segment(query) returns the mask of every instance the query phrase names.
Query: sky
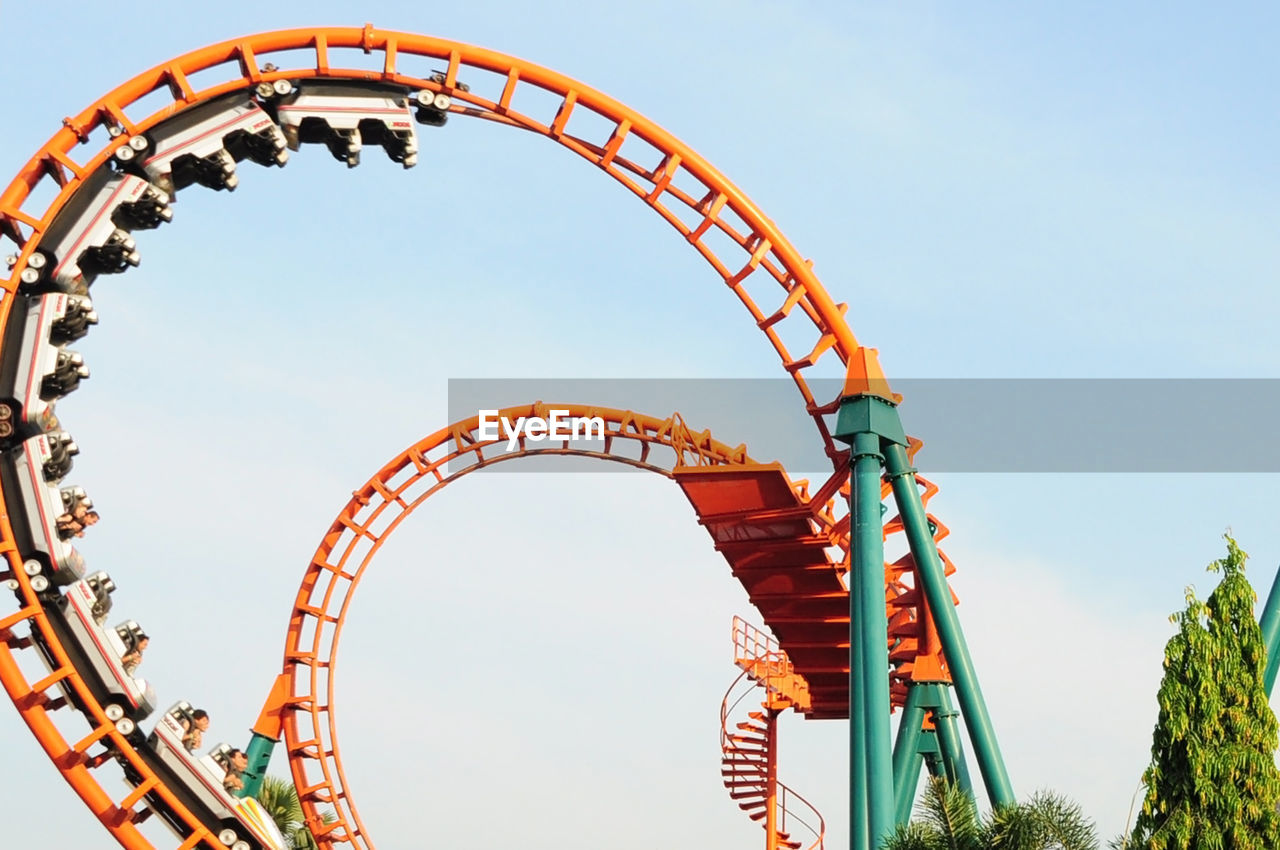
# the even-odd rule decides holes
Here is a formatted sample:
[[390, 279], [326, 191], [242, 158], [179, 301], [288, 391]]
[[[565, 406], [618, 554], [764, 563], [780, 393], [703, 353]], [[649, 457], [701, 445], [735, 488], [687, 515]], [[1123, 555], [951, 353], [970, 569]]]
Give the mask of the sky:
[[[0, 158], [14, 174], [68, 116], [131, 75], [190, 49], [251, 31], [318, 24], [363, 25], [428, 33], [509, 52], [580, 79], [644, 113], [698, 150], [747, 193], [798, 247], [892, 378], [1275, 378], [1280, 368], [1273, 337], [1280, 216], [1274, 7], [1078, 4], [1045, 10], [988, 4], [668, 3], [581, 4], [314, 2], [306, 8], [227, 0], [214, 15], [121, 16], [113, 7], [0, 6], [6, 121]], [[282, 171], [242, 163], [237, 192], [182, 191], [170, 226], [138, 236], [141, 268], [94, 284], [101, 324], [78, 345], [94, 374], [58, 410], [82, 448], [73, 473], [104, 516], [80, 547], [89, 563], [116, 578], [115, 612], [139, 620], [153, 638], [144, 667], [165, 705], [181, 697], [210, 710], [212, 738], [241, 746], [277, 671], [293, 593], [318, 542], [349, 494], [403, 447], [445, 425], [449, 378], [781, 378], [776, 357], [711, 269], [660, 219], [579, 159], [537, 137], [455, 117], [444, 129], [420, 128], [420, 165], [406, 172], [372, 152], [350, 172], [320, 148], [303, 149]], [[652, 475], [486, 474], [450, 487], [396, 533], [352, 606], [338, 674], [343, 757], [364, 820], [382, 846], [648, 847], [661, 840], [727, 850], [761, 839], [719, 785], [718, 705], [733, 676], [729, 618], [753, 611], [673, 483]], [[1077, 799], [1107, 837], [1122, 830], [1149, 751], [1163, 646], [1188, 584], [1207, 594], [1228, 528], [1252, 557], [1249, 574], [1264, 596], [1280, 561], [1273, 474], [939, 474], [933, 510], [948, 526], [961, 618], [1017, 794], [1052, 787]], [[15, 712], [0, 710], [1, 789], [12, 812], [0, 830], [5, 846], [114, 846], [40, 753]], [[847, 732], [842, 724], [782, 719], [780, 776], [825, 813], [830, 847], [847, 846]], [[1189, 404], [1189, 417], [1231, 417], [1228, 400]], [[715, 430], [724, 443], [750, 442], [750, 422]]]

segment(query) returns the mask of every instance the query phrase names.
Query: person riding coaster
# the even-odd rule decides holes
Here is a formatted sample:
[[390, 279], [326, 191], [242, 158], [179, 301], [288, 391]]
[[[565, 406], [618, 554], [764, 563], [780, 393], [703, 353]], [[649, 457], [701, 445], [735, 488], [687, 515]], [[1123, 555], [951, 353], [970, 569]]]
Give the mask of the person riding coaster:
[[[177, 703], [161, 716], [141, 752], [151, 767], [166, 779], [164, 784], [171, 789], [179, 789], [178, 797], [214, 834], [221, 843], [233, 850], [286, 850], [289, 846], [272, 819], [254, 798], [235, 798], [227, 789], [228, 772], [235, 767], [234, 753], [238, 751], [224, 745], [215, 746], [207, 755], [199, 755], [187, 746], [191, 739], [191, 730], [208, 728], [208, 715], [183, 701]], [[158, 794], [148, 793], [148, 804], [185, 840], [181, 822]], [[126, 776], [135, 786], [141, 779], [126, 772]]]

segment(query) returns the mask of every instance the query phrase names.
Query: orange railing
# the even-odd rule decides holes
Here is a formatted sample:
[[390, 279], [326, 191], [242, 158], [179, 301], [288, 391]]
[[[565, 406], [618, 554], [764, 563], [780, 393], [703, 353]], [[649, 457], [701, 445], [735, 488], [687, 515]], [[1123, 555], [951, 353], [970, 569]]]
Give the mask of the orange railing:
[[[825, 822], [819, 811], [806, 799], [779, 781], [777, 785], [779, 810], [778, 827], [780, 831], [791, 834], [795, 832], [795, 825], [802, 826], [813, 839], [807, 850], [824, 850]], [[804, 815], [797, 814], [797, 810]]]
[[787, 655], [770, 635], [735, 615], [732, 622], [732, 637], [734, 648], [735, 664], [772, 693], [787, 698], [801, 710], [807, 710], [810, 704], [808, 683], [795, 670]]
[[[753, 693], [756, 683], [748, 679], [748, 671], [744, 670], [731, 684], [722, 702], [720, 715], [721, 731], [720, 741], [723, 753], [727, 754], [732, 750], [736, 749], [731, 737], [733, 734], [730, 730], [728, 725], [730, 717], [744, 699]], [[739, 687], [746, 680], [750, 686], [739, 690]]]

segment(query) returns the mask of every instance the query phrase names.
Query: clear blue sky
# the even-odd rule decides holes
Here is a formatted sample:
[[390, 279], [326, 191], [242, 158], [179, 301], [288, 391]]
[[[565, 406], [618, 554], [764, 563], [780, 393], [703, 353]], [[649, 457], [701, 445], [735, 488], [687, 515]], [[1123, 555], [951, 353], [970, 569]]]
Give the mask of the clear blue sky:
[[[991, 4], [694, 4], [314, 3], [305, 8], [231, 0], [193, 13], [122, 14], [115, 6], [6, 5], [0, 12], [7, 86], [0, 160], [12, 174], [67, 116], [132, 74], [181, 52], [244, 32], [312, 24], [362, 24], [441, 35], [513, 53], [579, 78], [649, 115], [710, 159], [756, 201], [806, 256], [893, 377], [1275, 377], [1278, 254], [1277, 11], [1265, 6], [1075, 4], [1050, 11]], [[350, 173], [317, 147], [271, 173], [244, 163], [237, 193], [182, 192], [172, 226], [139, 236], [143, 267], [94, 286], [102, 324], [80, 345], [94, 376], [58, 409], [84, 449], [74, 471], [104, 514], [82, 551], [118, 580], [117, 611], [140, 620], [153, 637], [145, 668], [165, 702], [182, 697], [211, 710], [214, 739], [242, 743], [277, 668], [289, 604], [308, 558], [349, 492], [405, 445], [443, 425], [448, 377], [771, 377], [781, 375], [771, 351], [710, 270], [663, 222], [594, 170], [542, 139], [456, 118], [443, 131], [422, 130], [420, 165], [406, 173], [372, 153]], [[648, 476], [483, 476], [453, 487], [401, 531], [362, 590], [345, 637], [340, 683], [344, 757], [366, 821], [383, 846], [416, 846], [428, 835], [453, 846], [648, 847], [660, 840], [728, 850], [760, 838], [719, 786], [716, 710], [732, 676], [728, 619], [748, 605], [673, 484]], [[1147, 753], [1167, 615], [1223, 548], [1219, 535], [1232, 526], [1265, 593], [1280, 557], [1273, 475], [938, 476], [962, 614], [1017, 791], [1053, 786], [1079, 799], [1108, 836], [1121, 829]], [[5, 845], [105, 847], [111, 843], [42, 757], [14, 711], [0, 712], [1, 786], [13, 817], [0, 828]], [[832, 848], [846, 841], [846, 735], [840, 724], [792, 722], [782, 728], [782, 777], [825, 811]]]

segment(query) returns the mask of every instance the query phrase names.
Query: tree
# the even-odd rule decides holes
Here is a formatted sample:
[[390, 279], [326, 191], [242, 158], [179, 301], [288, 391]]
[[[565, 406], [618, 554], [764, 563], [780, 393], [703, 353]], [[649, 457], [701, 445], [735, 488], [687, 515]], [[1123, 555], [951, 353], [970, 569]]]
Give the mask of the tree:
[[1147, 850], [1269, 850], [1280, 845], [1280, 775], [1272, 755], [1277, 748], [1277, 723], [1263, 685], [1266, 654], [1261, 631], [1253, 613], [1256, 595], [1244, 575], [1245, 552], [1226, 534], [1228, 556], [1209, 565], [1209, 571], [1222, 573], [1221, 581], [1205, 603], [1196, 598], [1193, 588], [1186, 588], [1187, 609], [1169, 618], [1179, 629], [1166, 645], [1163, 678], [1158, 694], [1159, 716], [1153, 735], [1152, 760], [1143, 777], [1148, 791], [1127, 846]]
[[899, 828], [884, 845], [884, 850], [1096, 850], [1098, 844], [1093, 825], [1081, 812], [1079, 806], [1054, 793], [1038, 792], [1028, 802], [997, 809], [984, 819], [979, 818], [969, 795], [940, 778], [932, 778], [919, 807], [917, 820]]
[[[255, 797], [276, 824], [291, 850], [317, 850], [317, 842], [306, 825], [305, 818], [295, 786], [290, 780], [268, 775], [264, 777], [262, 785]], [[322, 814], [323, 822], [328, 823], [336, 819], [335, 815], [329, 810]]]

